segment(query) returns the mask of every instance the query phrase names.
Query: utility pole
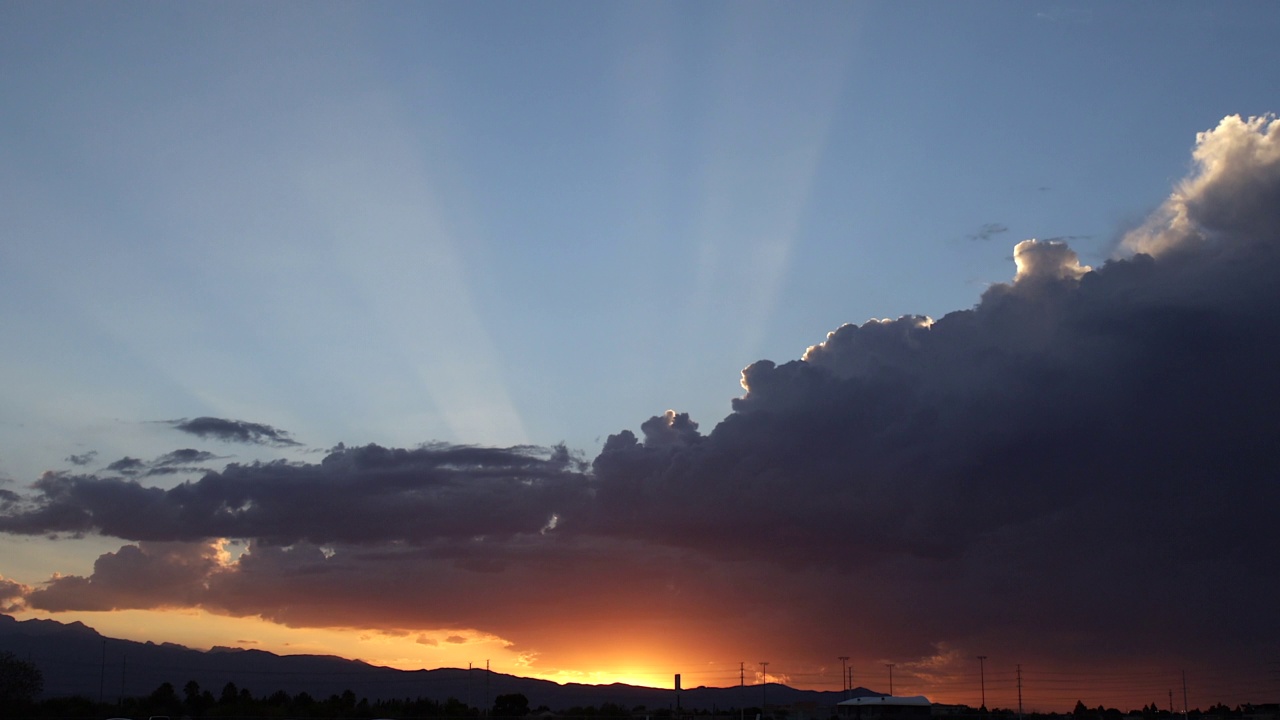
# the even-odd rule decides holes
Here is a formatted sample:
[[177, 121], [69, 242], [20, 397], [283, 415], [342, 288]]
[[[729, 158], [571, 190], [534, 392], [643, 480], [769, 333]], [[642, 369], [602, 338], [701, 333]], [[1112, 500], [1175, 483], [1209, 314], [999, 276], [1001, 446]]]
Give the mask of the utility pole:
[[976, 657], [980, 663], [980, 677], [981, 699], [981, 709], [985, 711], [986, 708], [985, 703], [985, 680], [984, 663], [988, 656], [980, 655]]
[[1189, 708], [1188, 708], [1186, 676], [1185, 669], [1182, 672], [1182, 686], [1184, 698], [1184, 718], [1188, 717]]
[[849, 688], [847, 680], [848, 679], [847, 666], [847, 661], [849, 660], [849, 656], [841, 656], [838, 658], [842, 663], [842, 681], [843, 687], [842, 689], [845, 693], [847, 700]]
[[891, 698], [893, 695], [893, 669], [896, 665], [893, 663], [886, 663], [884, 667], [888, 668], [889, 674], [889, 694]]
[[770, 662], [764, 661], [760, 662], [761, 667], [762, 689], [762, 703], [761, 714], [763, 719], [767, 706], [767, 666]]
[[1022, 720], [1023, 716], [1022, 693], [1022, 685], [1021, 664], [1016, 665], [1017, 673], [1018, 708], [1018, 714], [1019, 720]]

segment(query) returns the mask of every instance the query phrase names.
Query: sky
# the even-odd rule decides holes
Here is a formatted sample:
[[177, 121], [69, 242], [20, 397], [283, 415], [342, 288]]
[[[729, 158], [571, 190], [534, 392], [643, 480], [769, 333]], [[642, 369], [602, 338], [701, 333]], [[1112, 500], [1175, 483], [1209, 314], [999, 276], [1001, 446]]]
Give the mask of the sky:
[[562, 681], [725, 686], [764, 680], [839, 691], [847, 655], [855, 684], [894, 693], [1015, 708], [1019, 668], [1026, 708], [1161, 704], [1186, 671], [1190, 707], [1280, 699], [1277, 442], [1280, 196], [1280, 75], [1271, 72], [1280, 6], [1266, 2], [1034, 2], [54, 3], [17, 1], [0, 4], [0, 430], [0, 609], [17, 617], [83, 621], [112, 637], [351, 656], [401, 668], [475, 666]]

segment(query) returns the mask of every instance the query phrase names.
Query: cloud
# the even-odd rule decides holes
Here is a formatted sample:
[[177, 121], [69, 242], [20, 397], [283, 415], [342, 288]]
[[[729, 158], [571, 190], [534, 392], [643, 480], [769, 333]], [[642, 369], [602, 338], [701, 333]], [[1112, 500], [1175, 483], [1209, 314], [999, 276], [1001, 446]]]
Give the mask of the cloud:
[[0, 575], [0, 612], [13, 613], [23, 609], [25, 597], [32, 591], [31, 587]]
[[139, 459], [130, 457], [125, 457], [108, 465], [106, 469], [124, 475], [136, 475], [142, 472], [146, 467], [146, 463]]
[[190, 420], [185, 419], [166, 421], [177, 429], [202, 438], [233, 442], [280, 447], [299, 446], [303, 444], [291, 439], [288, 433], [268, 425], [243, 421], [208, 417], [200, 417]]
[[1193, 245], [1217, 243], [1227, 249], [1256, 244], [1273, 245], [1280, 234], [1280, 214], [1274, 209], [1280, 197], [1280, 121], [1273, 115], [1247, 118], [1235, 115], [1224, 118], [1216, 128], [1198, 134], [1193, 154], [1194, 168], [1147, 223], [1124, 238], [1123, 248], [1130, 252], [1158, 254]]
[[640, 426], [644, 437], [644, 445], [649, 448], [660, 447], [674, 448], [687, 446], [697, 442], [702, 438], [698, 431], [698, 424], [690, 419], [688, 413], [678, 413], [673, 410], [668, 410], [664, 415], [651, 418]]
[[1064, 242], [1049, 241], [1043, 242], [1033, 239], [1019, 242], [1014, 249], [1014, 259], [1017, 270], [1014, 280], [1015, 285], [1020, 282], [1055, 282], [1065, 280], [1078, 280], [1092, 269], [1079, 264], [1077, 254]]
[[198, 604], [203, 587], [214, 570], [220, 566], [219, 549], [215, 543], [141, 543], [122, 547], [119, 551], [102, 555], [96, 560], [92, 577], [56, 576], [41, 587], [26, 594], [26, 602], [31, 607], [48, 611], [81, 610], [147, 609], [169, 607], [189, 607]]
[[[36, 494], [26, 511], [0, 517], [0, 530], [19, 533], [96, 532], [125, 539], [193, 541], [224, 537], [265, 539], [282, 544], [304, 541], [322, 543], [423, 542], [441, 537], [502, 536], [540, 532], [555, 513], [573, 513], [587, 496], [582, 464], [564, 448], [480, 448], [468, 446], [433, 445], [412, 449], [388, 449], [374, 445], [336, 450], [318, 464], [276, 462], [233, 465], [167, 490], [144, 486], [130, 479], [48, 472], [32, 486]], [[131, 469], [142, 467], [141, 461], [127, 458], [114, 464]]]
[[181, 465], [191, 465], [216, 459], [219, 457], [210, 452], [186, 448], [169, 452], [153, 461], [153, 466], [166, 467]]
[[[1064, 242], [1027, 240], [1016, 245], [1013, 281], [990, 286], [975, 306], [934, 320], [920, 315], [843, 325], [792, 362], [761, 360], [746, 367], [732, 413], [705, 435], [688, 415], [671, 409], [609, 437], [589, 468], [565, 447], [337, 447], [320, 462], [234, 464], [164, 491], [125, 477], [48, 472], [26, 496], [5, 496], [0, 531], [29, 534], [95, 532], [137, 543], [102, 556], [89, 577], [59, 576], [25, 595], [32, 607], [78, 609], [184, 603], [298, 626], [428, 630], [482, 628], [537, 654], [541, 663], [566, 663], [586, 652], [660, 639], [670, 653], [711, 647], [738, 658], [767, 644], [776, 660], [856, 646], [924, 676], [954, 676], [959, 659], [994, 648], [1030, 663], [1111, 656], [1133, 662], [1248, 663], [1274, 656], [1280, 624], [1269, 601], [1279, 590], [1274, 508], [1280, 506], [1280, 462], [1274, 452], [1280, 402], [1280, 299], [1273, 280], [1280, 274], [1280, 164], [1267, 158], [1276, 123], [1230, 119], [1199, 138], [1193, 175], [1127, 245], [1130, 253], [1090, 269]], [[219, 538], [246, 538], [249, 548], [234, 561], [219, 553]]]
[[67, 457], [66, 461], [78, 466], [82, 466], [90, 464], [95, 459], [98, 454], [97, 451], [89, 451], [79, 454], [73, 454]]
[[104, 470], [130, 478], [163, 475], [201, 473], [205, 471], [197, 465], [219, 458], [214, 453], [187, 448], [172, 451], [149, 461], [127, 456], [107, 465]]
[[1006, 226], [999, 223], [986, 223], [980, 227], [977, 232], [966, 236], [969, 240], [984, 241], [991, 240], [994, 236], [1005, 233], [1010, 229]]

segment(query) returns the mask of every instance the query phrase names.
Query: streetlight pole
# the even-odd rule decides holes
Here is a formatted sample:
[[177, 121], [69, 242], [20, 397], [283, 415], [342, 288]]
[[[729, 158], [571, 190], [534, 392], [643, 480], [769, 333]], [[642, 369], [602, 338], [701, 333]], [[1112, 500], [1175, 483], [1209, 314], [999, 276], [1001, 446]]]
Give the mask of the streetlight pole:
[[982, 655], [976, 657], [980, 663], [980, 682], [982, 703], [981, 704], [981, 709], [985, 710], [985, 682], [984, 663], [988, 656]]

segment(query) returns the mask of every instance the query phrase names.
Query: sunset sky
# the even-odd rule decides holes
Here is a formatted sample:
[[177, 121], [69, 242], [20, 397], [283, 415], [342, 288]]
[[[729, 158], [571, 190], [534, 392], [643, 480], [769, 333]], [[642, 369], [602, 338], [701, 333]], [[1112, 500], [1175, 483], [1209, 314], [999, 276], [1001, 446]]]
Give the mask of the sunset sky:
[[0, 611], [19, 617], [82, 621], [110, 637], [341, 655], [404, 668], [477, 666], [562, 681], [729, 686], [762, 679], [838, 691], [846, 655], [857, 685], [896, 693], [978, 704], [983, 665], [988, 706], [1016, 707], [1018, 665], [1027, 709], [1166, 703], [1186, 671], [1190, 707], [1280, 700], [1280, 373], [1280, 127], [1279, 4], [1271, 2], [562, 2], [3, 2], [0, 18]]

